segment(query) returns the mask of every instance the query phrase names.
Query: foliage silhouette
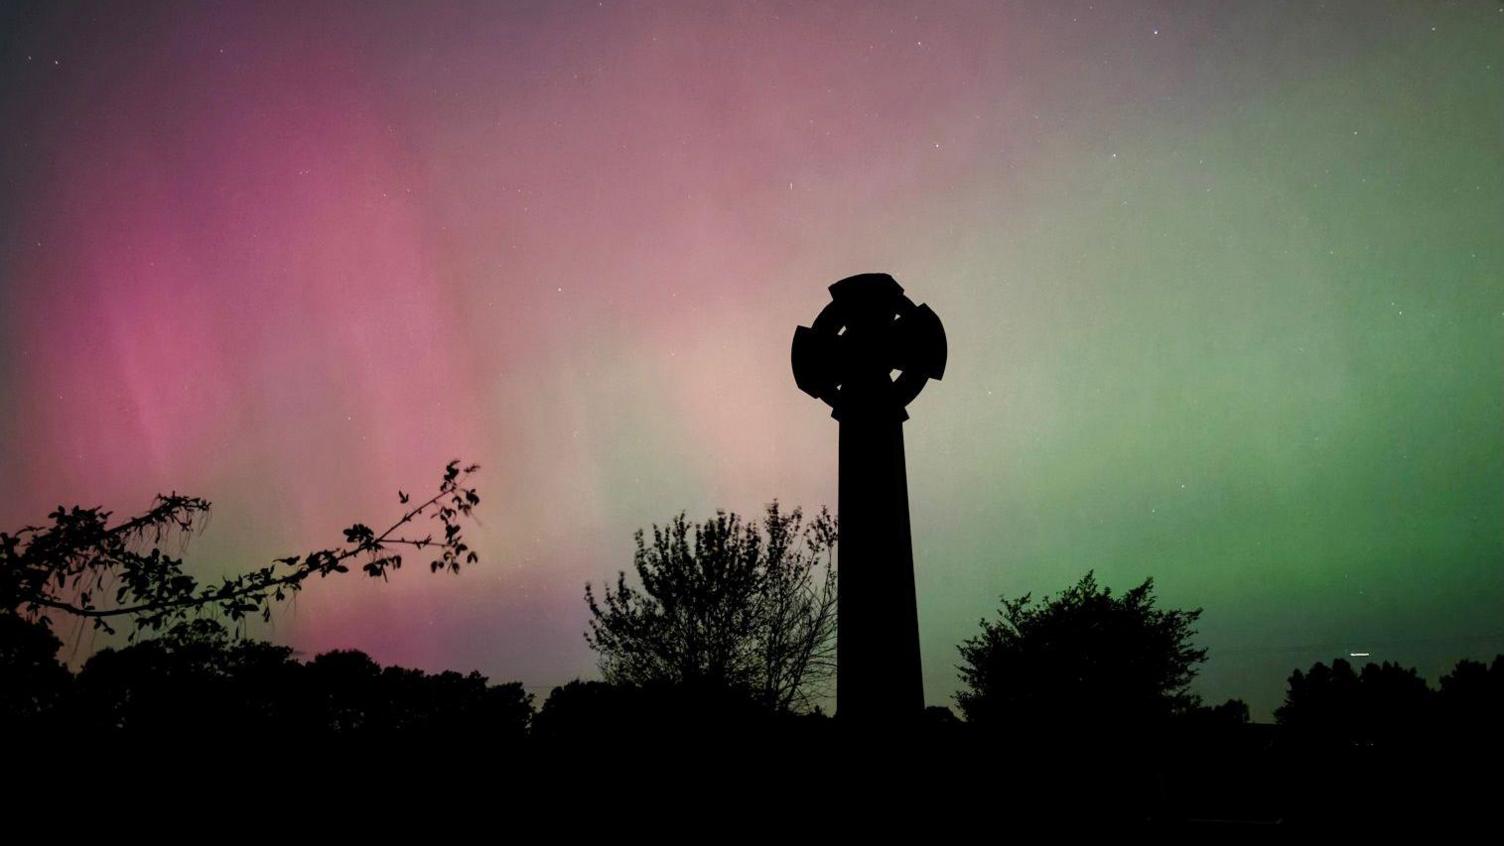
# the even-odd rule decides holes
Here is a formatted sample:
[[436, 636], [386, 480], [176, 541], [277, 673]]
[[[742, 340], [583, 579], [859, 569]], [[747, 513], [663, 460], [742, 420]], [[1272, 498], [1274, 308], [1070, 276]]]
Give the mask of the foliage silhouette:
[[47, 627], [16, 615], [0, 612], [0, 726], [33, 725], [56, 716], [71, 690], [72, 678], [68, 670], [56, 657], [63, 644]]
[[1184, 713], [1185, 718], [1190, 722], [1203, 725], [1216, 726], [1239, 726], [1249, 724], [1251, 720], [1249, 706], [1241, 699], [1230, 699], [1219, 705], [1213, 706], [1197, 706]]
[[[0, 614], [16, 614], [49, 623], [54, 612], [91, 620], [96, 627], [112, 632], [111, 619], [126, 617], [134, 624], [132, 638], [138, 630], [161, 630], [204, 610], [216, 610], [235, 622], [255, 613], [269, 620], [272, 604], [301, 589], [307, 578], [348, 572], [351, 559], [364, 558], [361, 568], [368, 576], [384, 578], [404, 562], [396, 547], [433, 548], [437, 555], [430, 563], [431, 571], [459, 572], [462, 564], [475, 564], [477, 556], [464, 540], [461, 523], [480, 501], [475, 489], [465, 484], [478, 465], [462, 466], [458, 459], [447, 464], [436, 494], [414, 506], [408, 493], [398, 491], [400, 503], [411, 506], [380, 534], [360, 522], [344, 530], [345, 544], [277, 559], [270, 565], [205, 586], [184, 570], [183, 561], [165, 553], [162, 546], [172, 537], [191, 535], [207, 516], [211, 505], [201, 498], [176, 494], [158, 495], [152, 508], [137, 517], [110, 525], [111, 512], [98, 508], [60, 507], [49, 515], [51, 526], [25, 526], [13, 534], [0, 532]], [[424, 514], [441, 523], [440, 535], [406, 536], [401, 531]]]
[[1482, 742], [1494, 747], [1504, 744], [1504, 655], [1499, 655], [1488, 666], [1478, 661], [1466, 660], [1459, 661], [1451, 672], [1441, 677], [1434, 701], [1437, 719], [1446, 730], [1457, 738], [1465, 738], [1472, 743]]
[[289, 648], [256, 641], [232, 638], [219, 623], [206, 617], [178, 623], [157, 637], [142, 639], [121, 649], [105, 648], [88, 659], [78, 674], [75, 706], [81, 726], [96, 731], [145, 737], [206, 734], [229, 724], [242, 731], [251, 727], [286, 731], [296, 724], [297, 706], [288, 700], [297, 667]]
[[799, 509], [784, 514], [776, 502], [768, 506], [760, 526], [724, 512], [695, 525], [681, 513], [665, 527], [654, 525], [651, 545], [639, 530], [634, 565], [640, 588], [628, 584], [624, 571], [599, 599], [588, 583], [584, 592], [591, 615], [586, 640], [599, 655], [600, 670], [609, 684], [645, 687], [676, 686], [699, 692], [731, 689], [774, 711], [806, 710], [821, 694], [833, 672], [837, 598], [834, 559], [837, 525], [826, 510], [807, 523]]
[[1368, 805], [1389, 808], [1445, 807], [1450, 820], [1468, 815], [1470, 808], [1491, 808], [1496, 804], [1497, 780], [1482, 776], [1500, 754], [1499, 683], [1504, 677], [1504, 658], [1496, 658], [1492, 668], [1465, 659], [1441, 679], [1441, 690], [1433, 690], [1415, 669], [1388, 662], [1366, 664], [1358, 671], [1342, 658], [1291, 673], [1284, 703], [1276, 712], [1280, 740], [1275, 749], [1275, 764], [1285, 776], [1280, 801], [1291, 820], [1330, 819], [1334, 808]]
[[538, 742], [549, 748], [573, 748], [609, 738], [648, 737], [658, 749], [672, 748], [682, 750], [715, 741], [723, 753], [727, 744], [742, 743], [754, 736], [772, 737], [790, 714], [777, 712], [734, 688], [659, 681], [641, 685], [577, 680], [553, 689], [533, 720], [532, 731]]
[[1199, 699], [1187, 690], [1207, 652], [1191, 644], [1200, 610], [1163, 610], [1155, 608], [1152, 578], [1119, 596], [1099, 586], [1090, 571], [1076, 585], [1038, 606], [1028, 594], [1017, 599], [1004, 598], [997, 621], [981, 620], [982, 632], [959, 646], [963, 662], [959, 668], [965, 688], [955, 697], [968, 722], [996, 728], [1043, 724], [1150, 727], [1197, 707]]
[[521, 743], [532, 716], [532, 697], [517, 683], [491, 685], [480, 673], [429, 672], [380, 665], [360, 651], [326, 652], [305, 663], [295, 659], [287, 647], [233, 637], [219, 622], [202, 618], [177, 624], [161, 636], [140, 640], [121, 649], [107, 648], [90, 658], [79, 672], [71, 705], [75, 726], [124, 737], [155, 738], [232, 735], [243, 738], [264, 734], [318, 736], [408, 735], [456, 737], [471, 743]]
[[1296, 669], [1289, 678], [1285, 701], [1275, 712], [1277, 722], [1298, 734], [1303, 741], [1318, 740], [1322, 743], [1367, 746], [1405, 742], [1419, 733], [1430, 719], [1434, 694], [1414, 668], [1405, 668], [1390, 662], [1367, 664], [1357, 673], [1348, 661], [1338, 658], [1329, 667], [1319, 662], [1305, 672]]

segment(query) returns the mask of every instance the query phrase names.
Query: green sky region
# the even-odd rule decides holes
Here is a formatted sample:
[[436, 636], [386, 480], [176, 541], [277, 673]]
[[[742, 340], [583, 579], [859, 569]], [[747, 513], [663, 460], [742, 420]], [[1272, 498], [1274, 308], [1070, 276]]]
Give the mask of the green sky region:
[[[1198, 689], [1209, 699], [1244, 697], [1263, 718], [1278, 704], [1289, 669], [1357, 650], [1418, 667], [1433, 679], [1459, 657], [1504, 652], [1504, 392], [1504, 91], [1498, 26], [1438, 40], [1398, 40], [1318, 77], [1290, 79], [1261, 96], [1179, 124], [1165, 113], [1126, 122], [1097, 148], [1068, 150], [1080, 160], [1065, 179], [1031, 185], [1030, 221], [1010, 220], [964, 244], [932, 277], [955, 280], [981, 301], [944, 312], [951, 337], [953, 370], [917, 403], [908, 450], [948, 470], [911, 470], [927, 683], [932, 694], [955, 686], [948, 646], [969, 635], [1000, 593], [1054, 592], [1089, 568], [1121, 590], [1152, 574], [1165, 605], [1205, 607], [1201, 640], [1212, 652]], [[986, 284], [998, 267], [1006, 269], [1002, 284]]]

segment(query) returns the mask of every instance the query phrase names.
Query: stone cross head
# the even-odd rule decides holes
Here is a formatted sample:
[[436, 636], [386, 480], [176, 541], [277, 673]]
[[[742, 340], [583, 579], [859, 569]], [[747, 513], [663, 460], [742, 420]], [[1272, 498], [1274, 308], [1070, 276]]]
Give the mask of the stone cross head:
[[844, 278], [829, 287], [832, 298], [809, 327], [798, 326], [792, 344], [792, 366], [798, 388], [830, 405], [837, 421], [857, 416], [907, 420], [905, 408], [919, 393], [929, 379], [942, 379], [947, 357], [946, 335], [938, 316], [926, 305], [915, 305], [892, 277], [886, 274], [863, 274]]

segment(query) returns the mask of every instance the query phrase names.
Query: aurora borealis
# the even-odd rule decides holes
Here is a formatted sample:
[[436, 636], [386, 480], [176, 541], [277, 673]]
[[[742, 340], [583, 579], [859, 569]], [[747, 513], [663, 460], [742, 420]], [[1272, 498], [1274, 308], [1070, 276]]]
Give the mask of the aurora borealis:
[[1457, 659], [1504, 652], [1504, 50], [1504, 2], [1270, 2], [1238, 3], [4, 3], [0, 25], [0, 525], [34, 523], [61, 502], [139, 511], [158, 490], [192, 492], [216, 503], [213, 524], [188, 548], [201, 573], [228, 572], [334, 541], [343, 526], [396, 513], [396, 490], [427, 487], [450, 457], [481, 463], [480, 564], [455, 578], [405, 570], [388, 585], [348, 576], [314, 586], [253, 633], [312, 651], [354, 646], [384, 662], [479, 671], [537, 691], [592, 672], [582, 587], [630, 566], [633, 530], [678, 513], [836, 504], [835, 424], [789, 375], [788, 338], [829, 298], [824, 286], [854, 272], [889, 272], [944, 319], [951, 349], [946, 376], [915, 401], [906, 433], [927, 700], [948, 705], [959, 644], [1004, 595], [1056, 593], [1089, 569], [1118, 589], [1153, 575], [1163, 604], [1204, 607], [1200, 643], [1211, 651], [1197, 689], [1211, 701], [1240, 696], [1266, 719], [1291, 669], [1359, 650], [1436, 676]]

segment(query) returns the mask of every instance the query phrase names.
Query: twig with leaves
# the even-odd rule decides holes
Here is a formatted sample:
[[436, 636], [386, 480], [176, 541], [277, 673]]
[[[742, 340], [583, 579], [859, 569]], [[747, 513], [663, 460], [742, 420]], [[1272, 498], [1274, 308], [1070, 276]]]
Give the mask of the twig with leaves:
[[[389, 571], [401, 568], [403, 557], [392, 550], [405, 546], [420, 550], [432, 547], [437, 556], [430, 561], [431, 572], [459, 572], [463, 564], [475, 564], [479, 558], [464, 539], [460, 520], [470, 517], [480, 498], [467, 480], [480, 467], [453, 461], [447, 464], [437, 493], [413, 506], [410, 494], [398, 491], [399, 502], [410, 507], [381, 533], [359, 522], [344, 531], [345, 544], [273, 560], [272, 564], [206, 586], [184, 571], [182, 559], [162, 552], [162, 544], [174, 535], [186, 538], [202, 527], [211, 503], [201, 498], [177, 494], [159, 495], [146, 513], [113, 526], [108, 523], [112, 513], [101, 508], [61, 507], [49, 515], [52, 526], [27, 526], [12, 534], [0, 532], [0, 613], [15, 613], [49, 622], [54, 612], [91, 620], [95, 627], [113, 633], [112, 620], [130, 618], [135, 630], [157, 630], [206, 609], [217, 610], [235, 622], [255, 613], [269, 621], [273, 604], [300, 590], [308, 578], [348, 572], [350, 559], [367, 558], [360, 568], [369, 576], [386, 579]], [[403, 531], [424, 514], [442, 524], [440, 535], [410, 536]]]

